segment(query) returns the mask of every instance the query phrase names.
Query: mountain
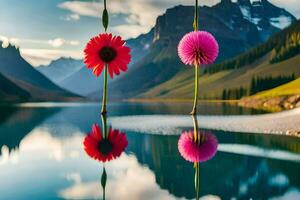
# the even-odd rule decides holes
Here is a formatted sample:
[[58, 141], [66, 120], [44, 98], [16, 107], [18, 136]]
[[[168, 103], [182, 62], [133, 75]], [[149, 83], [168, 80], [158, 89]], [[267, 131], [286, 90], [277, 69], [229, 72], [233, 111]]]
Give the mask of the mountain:
[[[192, 31], [193, 11], [193, 6], [178, 6], [166, 10], [168, 11], [157, 19], [154, 27], [148, 34], [142, 35], [148, 38], [147, 42], [139, 46], [135, 51], [144, 53], [141, 59], [135, 61], [130, 67], [128, 72], [118, 79], [109, 85], [110, 91], [115, 91], [109, 97], [115, 99], [131, 98], [143, 93], [156, 86], [173, 78], [178, 73], [184, 71], [186, 67], [179, 61], [177, 54], [177, 46], [179, 41], [185, 33]], [[277, 8], [265, 0], [258, 3], [252, 3], [249, 1], [238, 1], [234, 3], [229, 0], [222, 0], [221, 2], [211, 7], [199, 7], [199, 19], [200, 29], [209, 31], [215, 36], [220, 46], [220, 54], [217, 60], [218, 63], [238, 55], [263, 42], [272, 34], [280, 31], [280, 28], [274, 26], [274, 22], [281, 17], [292, 22], [296, 19], [292, 15], [283, 9]], [[90, 95], [93, 97], [99, 97], [99, 92]], [[250, 18], [246, 16], [245, 11], [247, 7]]]
[[45, 65], [37, 67], [36, 69], [52, 81], [57, 84], [81, 69], [84, 65], [82, 60], [77, 60], [75, 59], [63, 57], [53, 61], [48, 65]]
[[60, 86], [65, 89], [72, 92], [80, 95], [85, 96], [92, 92], [96, 90], [100, 90], [102, 86], [102, 82], [103, 80], [102, 75], [100, 78], [93, 75], [92, 71], [89, 69], [85, 67], [83, 67], [78, 71], [73, 74], [59, 83]]
[[0, 73], [20, 88], [30, 94], [30, 99], [24, 99], [22, 100], [39, 101], [58, 101], [73, 100], [77, 100], [81, 99], [80, 97], [64, 90], [56, 85], [52, 82], [23, 59], [20, 54], [19, 49], [11, 45], [9, 45], [5, 48], [2, 47], [2, 42], [0, 42]]
[[18, 86], [1, 74], [0, 75], [0, 102], [8, 102], [8, 101], [12, 102], [16, 102], [31, 98], [29, 93]]
[[[277, 29], [283, 29], [288, 26], [294, 21], [297, 19], [294, 16], [287, 12], [283, 9], [275, 6], [268, 1], [266, 0], [259, 0], [253, 1], [253, 3], [252, 4], [250, 0], [238, 0], [238, 4], [241, 11], [245, 19], [255, 24], [260, 32], [261, 39], [262, 38], [266, 40]], [[266, 31], [261, 31], [261, 30], [265, 30]]]
[[[218, 64], [207, 67], [202, 73], [200, 77], [200, 99], [237, 99], [264, 90], [269, 89], [275, 86], [294, 79], [300, 76], [300, 19], [289, 27], [274, 35], [266, 42], [234, 58]], [[182, 99], [192, 98], [194, 85], [193, 80], [194, 74], [192, 68], [186, 67], [184, 71], [180, 72], [173, 78], [157, 86], [138, 96], [140, 98], [150, 98], [169, 99], [173, 98]]]

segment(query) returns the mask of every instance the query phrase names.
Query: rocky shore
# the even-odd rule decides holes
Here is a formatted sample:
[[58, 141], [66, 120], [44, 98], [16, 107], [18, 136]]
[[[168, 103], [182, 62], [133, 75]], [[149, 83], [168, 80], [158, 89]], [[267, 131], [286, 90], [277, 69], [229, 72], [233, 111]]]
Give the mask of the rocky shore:
[[271, 111], [278, 111], [294, 109], [295, 108], [300, 107], [300, 94], [296, 94], [298, 95], [283, 96], [269, 97], [261, 97], [255, 96], [242, 98], [238, 103], [239, 106], [266, 110]]

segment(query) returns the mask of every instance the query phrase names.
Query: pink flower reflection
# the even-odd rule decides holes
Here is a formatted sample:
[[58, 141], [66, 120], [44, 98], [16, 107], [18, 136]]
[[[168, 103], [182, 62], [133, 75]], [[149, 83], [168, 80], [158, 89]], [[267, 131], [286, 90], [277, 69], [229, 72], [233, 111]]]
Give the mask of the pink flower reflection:
[[217, 150], [218, 142], [216, 136], [209, 132], [204, 133], [200, 133], [200, 131], [198, 131], [197, 137], [200, 138], [201, 142], [199, 143], [195, 142], [194, 139], [194, 131], [192, 130], [190, 131], [186, 131], [182, 133], [179, 139], [178, 144], [178, 149], [182, 157], [189, 162], [198, 163], [204, 162], [210, 160], [216, 154]]

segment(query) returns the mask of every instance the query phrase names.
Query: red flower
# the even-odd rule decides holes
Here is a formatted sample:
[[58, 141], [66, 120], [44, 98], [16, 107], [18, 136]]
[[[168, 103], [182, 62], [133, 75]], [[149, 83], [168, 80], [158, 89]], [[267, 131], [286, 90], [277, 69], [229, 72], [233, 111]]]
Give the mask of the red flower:
[[84, 149], [88, 155], [92, 158], [101, 162], [104, 162], [109, 161], [116, 158], [120, 156], [123, 151], [124, 151], [128, 144], [128, 142], [125, 133], [122, 133], [118, 130], [112, 130], [112, 128], [110, 128], [107, 138], [103, 138], [101, 131], [98, 125], [94, 124], [92, 128], [92, 132], [91, 132], [85, 137], [84, 142]]
[[108, 71], [112, 79], [114, 74], [119, 75], [120, 71], [127, 72], [127, 66], [129, 63], [131, 58], [130, 53], [130, 48], [124, 45], [125, 41], [119, 36], [112, 36], [112, 34], [104, 33], [94, 37], [90, 39], [85, 48], [84, 51], [85, 56], [84, 61], [88, 68], [92, 68], [94, 75], [99, 76], [104, 68], [105, 64], [109, 65], [108, 66]]

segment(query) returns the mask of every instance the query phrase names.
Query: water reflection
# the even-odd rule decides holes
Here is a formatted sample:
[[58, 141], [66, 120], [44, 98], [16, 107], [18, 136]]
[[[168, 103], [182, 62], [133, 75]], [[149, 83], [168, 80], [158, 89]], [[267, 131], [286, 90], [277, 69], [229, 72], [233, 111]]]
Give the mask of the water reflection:
[[178, 142], [178, 149], [182, 157], [187, 161], [192, 162], [195, 170], [195, 176], [194, 178], [195, 182], [196, 200], [199, 200], [200, 184], [200, 163], [206, 162], [214, 157], [217, 151], [218, 142], [215, 135], [209, 132], [201, 132], [198, 124], [197, 117], [193, 116], [192, 115], [194, 130], [184, 131], [181, 135]]
[[[102, 165], [87, 156], [82, 144], [86, 135], [91, 129], [92, 124], [96, 123], [101, 124], [100, 118], [95, 115], [90, 115], [96, 108], [79, 108], [36, 109], [29, 108], [16, 110], [0, 122], [0, 141], [2, 152], [0, 156], [0, 200], [15, 199], [101, 199], [103, 194], [101, 187]], [[204, 130], [200, 129], [200, 133], [211, 133], [218, 138], [218, 151], [213, 158], [206, 162], [200, 164], [199, 181], [201, 197], [219, 197], [223, 199], [274, 199], [278, 198], [299, 199], [300, 195], [300, 175], [299, 171], [300, 163], [300, 142], [299, 138], [263, 135], [250, 133], [235, 133], [220, 131]], [[152, 135], [142, 126], [134, 131], [119, 127], [115, 121], [108, 120], [108, 126], [126, 133], [128, 147], [118, 158], [105, 163], [107, 178], [105, 188], [108, 199], [152, 200], [157, 199], [169, 200], [188, 199], [194, 199], [196, 195], [194, 178], [195, 169], [191, 163], [182, 158], [177, 146], [180, 135]], [[178, 126], [178, 131], [193, 129], [193, 124], [190, 118], [185, 127]]]
[[[0, 121], [0, 150], [4, 145], [8, 150], [9, 152], [13, 150], [17, 150], [22, 139], [30, 132], [36, 127], [40, 125], [43, 121], [59, 111], [61, 109], [46, 109], [48, 108], [36, 109], [29, 108], [25, 109], [21, 109], [10, 107], [7, 107], [0, 109], [1, 114]], [[0, 153], [1, 156], [1, 150]]]
[[106, 114], [101, 114], [102, 128], [102, 133], [98, 124], [94, 124], [92, 127], [92, 131], [84, 138], [84, 149], [87, 154], [92, 158], [98, 161], [103, 163], [103, 166], [101, 178], [101, 184], [103, 191], [103, 200], [107, 199], [106, 198], [106, 194], [105, 189], [106, 188], [107, 176], [106, 169], [104, 163], [108, 162], [119, 157], [123, 153], [125, 149], [128, 145], [128, 142], [125, 133], [122, 133], [118, 130], [110, 127], [108, 131], [107, 122], [107, 118]]

